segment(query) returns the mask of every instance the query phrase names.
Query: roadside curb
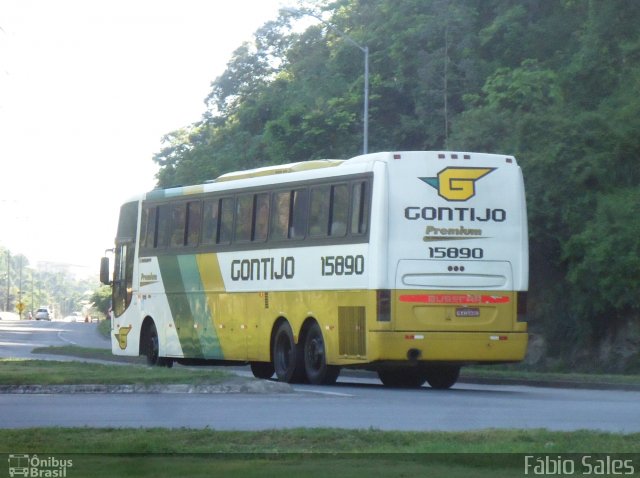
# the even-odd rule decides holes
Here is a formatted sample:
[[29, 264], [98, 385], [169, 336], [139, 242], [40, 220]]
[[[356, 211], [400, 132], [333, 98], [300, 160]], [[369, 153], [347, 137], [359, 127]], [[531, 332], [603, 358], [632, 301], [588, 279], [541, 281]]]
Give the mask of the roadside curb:
[[640, 391], [640, 384], [630, 384], [599, 382], [582, 382], [562, 380], [527, 379], [494, 378], [474, 377], [460, 377], [457, 383], [490, 385], [523, 386], [550, 388], [557, 388], [597, 390]]
[[[475, 384], [480, 385], [528, 386], [532, 387], [549, 388], [559, 388], [593, 390], [640, 391], [640, 384], [630, 384], [607, 382], [582, 382], [573, 380], [534, 378], [486, 377], [467, 372], [465, 375], [461, 375], [456, 383], [471, 385]], [[376, 378], [376, 374], [372, 372], [360, 370], [343, 370], [341, 376]]]
[[75, 393], [116, 394], [203, 394], [276, 394], [293, 393], [293, 388], [289, 384], [264, 380], [232, 380], [217, 384], [196, 385], [184, 384], [176, 384], [144, 385], [139, 384], [125, 385], [82, 384], [74, 385], [0, 385], [0, 394], [71, 394]]

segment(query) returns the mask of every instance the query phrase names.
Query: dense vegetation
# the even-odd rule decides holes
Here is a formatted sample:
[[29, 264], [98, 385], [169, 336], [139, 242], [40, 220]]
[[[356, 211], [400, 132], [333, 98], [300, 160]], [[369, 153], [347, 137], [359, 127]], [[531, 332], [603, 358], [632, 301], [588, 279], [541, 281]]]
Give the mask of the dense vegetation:
[[[339, 0], [311, 5], [335, 30], [319, 23], [299, 33], [291, 29], [292, 15], [286, 12], [257, 31], [253, 42], [238, 47], [223, 74], [213, 81], [201, 122], [166, 135], [164, 148], [153, 158], [160, 166], [159, 186], [202, 182], [230, 170], [318, 158], [347, 158], [362, 151], [363, 53], [335, 32], [340, 30], [371, 51], [370, 150], [469, 150], [516, 154], [524, 170], [528, 197], [531, 254], [530, 315], [532, 328], [545, 336], [548, 352], [578, 359], [577, 351], [594, 350], [598, 345], [624, 335], [634, 349], [617, 368], [640, 368], [638, 336], [629, 332], [640, 327], [640, 171], [637, 158], [640, 149], [640, 2], [632, 0]], [[612, 364], [620, 357], [608, 356]]]

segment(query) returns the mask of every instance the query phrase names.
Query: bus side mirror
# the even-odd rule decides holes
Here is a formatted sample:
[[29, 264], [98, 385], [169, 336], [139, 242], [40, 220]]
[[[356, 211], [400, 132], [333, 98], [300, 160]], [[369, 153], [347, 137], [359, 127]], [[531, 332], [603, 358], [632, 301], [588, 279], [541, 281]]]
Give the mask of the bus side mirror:
[[106, 285], [111, 285], [110, 274], [110, 266], [108, 257], [102, 257], [100, 264], [100, 282]]

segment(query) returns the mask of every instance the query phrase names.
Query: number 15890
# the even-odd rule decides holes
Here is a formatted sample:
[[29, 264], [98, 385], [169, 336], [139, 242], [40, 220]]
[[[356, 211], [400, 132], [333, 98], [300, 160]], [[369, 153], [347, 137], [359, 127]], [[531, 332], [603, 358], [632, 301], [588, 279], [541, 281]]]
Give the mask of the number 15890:
[[363, 255], [349, 256], [325, 256], [321, 257], [321, 268], [322, 276], [362, 275], [364, 272], [364, 264], [365, 260]]
[[484, 252], [482, 248], [473, 248], [441, 247], [429, 247], [429, 258], [440, 259], [482, 259], [484, 255]]

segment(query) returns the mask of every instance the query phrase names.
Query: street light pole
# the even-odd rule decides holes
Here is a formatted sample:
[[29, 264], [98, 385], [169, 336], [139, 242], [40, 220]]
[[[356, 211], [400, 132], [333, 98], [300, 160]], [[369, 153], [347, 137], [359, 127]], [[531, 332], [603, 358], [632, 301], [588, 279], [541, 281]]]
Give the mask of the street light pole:
[[7, 257], [7, 292], [6, 307], [6, 311], [10, 311], [10, 277], [11, 269], [10, 265], [11, 261], [11, 257], [8, 249], [6, 253]]
[[361, 45], [348, 35], [337, 28], [312, 11], [302, 10], [298, 10], [290, 8], [284, 8], [282, 11], [299, 16], [307, 15], [315, 18], [321, 22], [336, 33], [341, 37], [362, 51], [364, 55], [364, 85], [363, 128], [363, 154], [368, 154], [369, 118], [369, 51], [368, 46], [363, 46]]
[[19, 282], [18, 299], [18, 307], [20, 320], [22, 320], [22, 315], [23, 307], [24, 307], [22, 303], [22, 278], [23, 260], [23, 256], [20, 256]]
[[363, 154], [368, 154], [368, 140], [369, 130], [368, 126], [369, 110], [369, 51], [368, 46], [364, 46], [363, 50], [364, 54], [365, 69], [364, 78], [364, 103], [363, 114], [364, 118], [363, 145]]

